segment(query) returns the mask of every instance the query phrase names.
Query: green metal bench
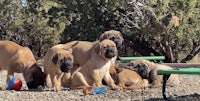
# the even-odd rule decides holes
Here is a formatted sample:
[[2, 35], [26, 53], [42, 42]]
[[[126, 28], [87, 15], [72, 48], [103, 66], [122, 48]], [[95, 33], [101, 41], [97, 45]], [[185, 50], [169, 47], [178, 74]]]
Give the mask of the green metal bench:
[[[157, 74], [159, 75], [163, 75], [163, 79], [162, 92], [163, 98], [166, 100], [168, 100], [165, 93], [166, 87], [166, 82], [172, 73], [173, 74], [183, 74], [196, 75], [200, 75], [200, 67], [186, 67], [184, 68], [175, 68], [171, 70], [157, 70]], [[198, 65], [200, 65], [199, 63]]]
[[[200, 75], [200, 64], [188, 63], [162, 63], [162, 64], [170, 66], [175, 69], [169, 70], [157, 70], [157, 74], [159, 75], [163, 75], [163, 79], [162, 92], [163, 98], [166, 100], [168, 100], [165, 93], [166, 89], [166, 82], [172, 73], [173, 74], [183, 74], [196, 75]], [[139, 57], [119, 57], [120, 61], [125, 62], [131, 61], [139, 58], [147, 60], [165, 60], [165, 57], [163, 56], [143, 56]], [[120, 64], [124, 65], [123, 63]]]
[[164, 60], [166, 58], [163, 56], [143, 56], [139, 57], [119, 57], [119, 59], [123, 62], [134, 60], [139, 58], [147, 60]]

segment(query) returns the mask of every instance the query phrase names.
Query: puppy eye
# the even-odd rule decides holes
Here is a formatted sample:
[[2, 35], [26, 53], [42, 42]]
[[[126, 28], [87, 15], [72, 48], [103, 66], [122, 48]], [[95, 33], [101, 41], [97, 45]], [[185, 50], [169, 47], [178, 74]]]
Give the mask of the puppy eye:
[[115, 36], [113, 36], [109, 39], [112, 40], [116, 39], [115, 38]]
[[133, 64], [131, 63], [129, 63], [128, 66], [133, 66]]
[[69, 58], [67, 59], [71, 61], [72, 59], [73, 58]]

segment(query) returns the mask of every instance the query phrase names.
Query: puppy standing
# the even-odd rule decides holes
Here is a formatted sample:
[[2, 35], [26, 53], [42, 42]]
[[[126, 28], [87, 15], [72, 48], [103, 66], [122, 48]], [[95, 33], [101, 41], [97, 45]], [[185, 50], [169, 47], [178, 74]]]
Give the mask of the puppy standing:
[[109, 86], [113, 89], [118, 89], [119, 87], [115, 85], [115, 84], [111, 76], [110, 77], [109, 69], [111, 65], [112, 59], [113, 58], [117, 55], [117, 51], [115, 43], [113, 41], [106, 39], [102, 41], [95, 44], [92, 48], [89, 55], [89, 59], [87, 61], [84, 65], [79, 65], [81, 66], [80, 70], [78, 70], [72, 74], [71, 83], [71, 88], [83, 88], [92, 86], [94, 87], [98, 87], [102, 86], [102, 80], [106, 80], [105, 81], [108, 85]]
[[49, 89], [50, 88], [53, 81], [53, 86], [55, 91], [58, 91], [62, 89], [62, 86], [69, 86], [69, 80], [71, 76], [71, 69], [73, 68], [73, 64], [74, 58], [73, 60], [72, 49], [70, 49], [78, 43], [79, 42], [71, 42], [70, 44], [66, 45], [67, 44], [62, 44], [56, 45], [49, 49], [45, 55], [44, 60], [44, 71], [47, 75], [46, 81], [46, 85]]
[[[92, 42], [84, 41], [78, 41], [79, 43], [75, 46], [71, 49], [73, 49], [74, 63], [74, 67], [72, 71], [73, 72], [79, 68], [77, 67], [79, 67], [84, 64], [88, 61], [90, 57], [90, 53], [92, 49], [94, 46], [95, 45], [100, 41], [100, 42], [105, 39], [109, 39], [113, 41], [116, 45], [116, 46], [118, 49], [121, 48], [122, 45], [124, 40], [121, 33], [119, 31], [113, 30], [108, 30], [110, 31], [106, 31], [100, 36], [99, 41]], [[117, 56], [116, 54], [115, 58], [112, 58], [113, 64], [114, 64], [117, 57]], [[66, 44], [68, 44], [67, 42]]]
[[117, 49], [120, 49], [121, 48], [124, 41], [123, 37], [120, 31], [114, 30], [108, 30], [110, 31], [106, 31], [102, 34], [101, 35], [99, 39], [99, 41], [101, 41], [105, 39], [108, 39], [113, 41], [116, 45]]
[[[141, 59], [138, 59], [131, 61], [129, 64], [130, 67], [129, 68], [134, 70], [139, 73], [142, 77], [148, 79], [151, 83], [150, 87], [152, 87], [152, 88], [160, 86], [162, 81], [162, 77], [161, 75], [157, 75], [157, 70], [159, 69], [163, 70], [172, 69], [172, 68], [166, 65], [159, 64], [151, 62], [147, 60]], [[180, 84], [180, 79], [178, 74], [171, 74], [168, 80], [167, 81], [167, 85], [171, 86], [175, 86]]]
[[148, 87], [148, 83], [149, 84], [147, 79], [142, 79], [142, 77], [137, 73], [136, 72], [126, 68], [122, 67], [115, 66], [112, 68], [116, 68], [111, 70], [110, 68], [110, 73], [112, 77], [116, 81], [117, 85], [125, 89], [130, 89], [128, 90], [136, 89], [140, 89]]
[[36, 61], [34, 56], [31, 50], [27, 47], [23, 47], [11, 41], [0, 41], [0, 70], [7, 70], [8, 72], [7, 83], [9, 79], [9, 78], [14, 76], [14, 72], [19, 73], [23, 73], [23, 75], [27, 84], [28, 88], [36, 88], [40, 85], [44, 86], [44, 83], [46, 76], [42, 71], [40, 67], [36, 64]]

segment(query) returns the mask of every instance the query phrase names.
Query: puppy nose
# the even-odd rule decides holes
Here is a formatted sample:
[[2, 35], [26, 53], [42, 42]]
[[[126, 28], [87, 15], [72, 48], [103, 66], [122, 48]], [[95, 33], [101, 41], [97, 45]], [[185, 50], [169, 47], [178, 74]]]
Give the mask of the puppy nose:
[[62, 64], [63, 63], [67, 61], [66, 57], [63, 57], [63, 59], [61, 59]]
[[108, 49], [107, 52], [111, 53], [115, 52], [111, 49]]

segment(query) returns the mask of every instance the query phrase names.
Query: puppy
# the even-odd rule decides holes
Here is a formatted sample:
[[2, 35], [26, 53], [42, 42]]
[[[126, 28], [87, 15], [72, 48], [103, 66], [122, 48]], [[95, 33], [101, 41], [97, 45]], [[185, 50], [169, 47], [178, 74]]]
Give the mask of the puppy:
[[[137, 59], [135, 60], [134, 60], [129, 63], [129, 67], [127, 68], [129, 68], [136, 71], [137, 72], [142, 76], [142, 78], [148, 79], [150, 83], [150, 87], [152, 88], [156, 87], [161, 86], [162, 79], [162, 75], [157, 75], [157, 70], [160, 69], [165, 70], [172, 69], [172, 68], [166, 65], [159, 64], [142, 59]], [[178, 74], [171, 74], [168, 80], [167, 81], [167, 85], [170, 86], [175, 86], [180, 84], [180, 79]]]
[[15, 72], [18, 73], [23, 73], [24, 78], [26, 83], [27, 83], [28, 88], [36, 88], [40, 85], [44, 86], [44, 82], [46, 77], [46, 74], [42, 72], [41, 68], [36, 64], [36, 61], [34, 56], [31, 50], [27, 47], [23, 47], [11, 41], [0, 41], [0, 54], [1, 52], [0, 61], [0, 70], [7, 70], [8, 72], [7, 82], [12, 77], [13, 77]]
[[114, 81], [110, 75], [109, 70], [109, 69], [111, 65], [112, 58], [114, 58], [117, 54], [117, 50], [116, 46], [114, 42], [108, 39], [106, 39], [102, 41], [97, 43], [91, 48], [89, 56], [90, 56], [86, 63], [83, 65], [81, 65], [79, 69], [72, 74], [71, 83], [71, 85], [70, 83], [72, 89], [77, 88], [94, 87], [101, 87], [102, 85], [102, 80], [106, 80], [105, 81], [108, 85], [110, 87], [113, 89], [117, 89], [121, 88], [119, 87], [116, 85], [115, 85]]
[[[101, 41], [105, 39], [109, 39], [113, 41], [116, 45], [118, 49], [119, 48], [122, 46], [124, 40], [121, 33], [119, 31], [113, 30], [108, 30], [110, 31], [106, 31], [100, 36], [99, 41], [92, 42], [84, 41], [78, 41], [79, 43], [71, 49], [73, 49], [74, 62], [74, 66], [72, 72], [74, 72], [79, 66], [84, 64], [88, 61], [90, 57], [90, 53], [92, 49], [94, 46], [95, 45]], [[113, 64], [114, 64], [117, 57], [117, 54], [114, 59], [113, 57]], [[70, 44], [71, 42], [67, 43], [65, 44]], [[74, 42], [76, 41], [71, 41]]]
[[62, 86], [68, 86], [70, 77], [71, 77], [71, 72], [70, 74], [72, 67], [73, 69], [73, 64], [74, 58], [73, 60], [72, 49], [70, 49], [78, 43], [79, 42], [72, 42], [72, 43], [67, 45], [63, 44], [59, 44], [54, 46], [48, 50], [44, 57], [44, 71], [47, 75], [46, 82], [46, 86], [49, 88], [51, 88], [52, 85], [51, 85], [53, 81], [53, 86], [55, 91], [60, 91], [62, 88]]
[[120, 31], [114, 30], [108, 30], [110, 31], [106, 31], [102, 34], [101, 35], [99, 39], [99, 41], [101, 41], [105, 39], [109, 39], [113, 41], [116, 45], [117, 49], [120, 49], [122, 47], [124, 40], [122, 35]]
[[148, 81], [147, 79], [142, 79], [142, 77], [137, 73], [136, 72], [126, 68], [122, 67], [115, 66], [112, 68], [116, 68], [111, 70], [110, 68], [110, 73], [112, 77], [116, 81], [117, 85], [125, 89], [130, 89], [128, 90], [136, 89], [140, 89], [148, 87], [149, 82]]

